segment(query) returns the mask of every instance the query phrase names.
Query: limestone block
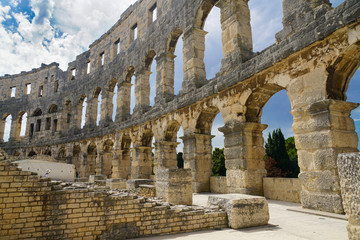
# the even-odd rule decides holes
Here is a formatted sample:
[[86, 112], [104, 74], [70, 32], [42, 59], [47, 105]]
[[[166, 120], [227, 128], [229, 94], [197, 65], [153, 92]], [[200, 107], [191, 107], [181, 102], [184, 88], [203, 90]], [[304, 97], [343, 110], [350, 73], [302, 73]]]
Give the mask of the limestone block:
[[154, 185], [147, 185], [143, 184], [145, 185], [139, 185], [139, 195], [145, 197], [155, 197], [156, 195], [156, 189]]
[[338, 177], [334, 175], [331, 171], [316, 171], [318, 172], [312, 171], [308, 171], [310, 172], [303, 172], [299, 174], [299, 179], [301, 180], [302, 184], [307, 190], [316, 192], [317, 191], [327, 191], [336, 192], [340, 191], [339, 181]]
[[210, 205], [216, 205], [224, 208], [227, 213], [228, 217], [228, 223], [230, 228], [237, 229], [251, 227], [260, 226], [268, 224], [269, 216], [268, 203], [264, 197], [253, 196], [241, 194], [227, 194], [220, 197], [218, 196], [209, 196], [208, 203]]
[[227, 189], [226, 176], [214, 176], [210, 177], [210, 191], [213, 193], [225, 194], [228, 193]]
[[90, 183], [94, 183], [96, 181], [100, 181], [105, 180], [106, 182], [107, 176], [105, 175], [90, 175], [89, 177], [89, 181]]
[[126, 189], [135, 189], [139, 187], [139, 185], [144, 185], [142, 184], [151, 185], [153, 184], [153, 180], [147, 179], [131, 179], [126, 181]]
[[330, 212], [340, 214], [344, 213], [342, 202], [341, 195], [336, 193], [318, 192], [311, 192], [304, 190], [302, 190], [300, 195], [302, 206], [305, 208], [313, 209], [321, 211]]
[[106, 186], [110, 188], [111, 189], [126, 189], [126, 181], [128, 180], [119, 178], [114, 178], [112, 179], [107, 179], [106, 182]]
[[192, 205], [192, 178], [191, 169], [159, 169], [156, 176], [156, 192], [157, 196], [162, 198], [166, 201], [173, 204], [180, 205]]
[[349, 222], [347, 229], [348, 231], [348, 235], [350, 240], [359, 240], [360, 238], [360, 181], [360, 153], [350, 153], [346, 154], [340, 154], [338, 157], [338, 165], [340, 181], [343, 203], [346, 216]]

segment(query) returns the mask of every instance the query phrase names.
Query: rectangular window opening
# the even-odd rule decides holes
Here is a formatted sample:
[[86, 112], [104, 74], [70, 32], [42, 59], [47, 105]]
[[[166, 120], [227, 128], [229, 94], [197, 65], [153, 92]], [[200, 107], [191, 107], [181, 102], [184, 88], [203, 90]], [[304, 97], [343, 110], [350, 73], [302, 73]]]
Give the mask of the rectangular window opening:
[[16, 87], [12, 87], [10, 88], [11, 92], [11, 97], [15, 97], [16, 95]]
[[104, 65], [105, 55], [103, 51], [100, 55], [100, 63], [102, 67]]
[[58, 92], [59, 84], [58, 80], [54, 82], [54, 93], [57, 93]]
[[30, 129], [29, 136], [30, 138], [33, 137], [34, 129], [34, 124], [32, 124], [30, 125]]
[[119, 54], [121, 49], [120, 46], [120, 39], [118, 39], [114, 44], [114, 46], [116, 50], [116, 54], [118, 55]]
[[57, 125], [58, 121], [59, 120], [55, 119], [53, 121], [53, 127], [52, 131], [55, 132], [57, 132]]
[[43, 86], [40, 86], [39, 89], [39, 95], [37, 96], [42, 97], [43, 95]]
[[137, 28], [137, 22], [136, 25], [135, 23], [131, 29], [132, 35], [132, 39], [133, 41], [137, 39], [138, 35]]
[[67, 123], [69, 124], [71, 121], [71, 114], [69, 112], [67, 115]]
[[71, 80], [75, 80], [76, 72], [76, 68], [72, 68], [74, 69], [71, 69]]
[[156, 21], [157, 19], [157, 3], [156, 3], [149, 9], [150, 17], [149, 16], [150, 23], [151, 23]]
[[41, 119], [38, 119], [36, 123], [36, 131], [39, 132], [40, 132], [41, 128]]
[[46, 118], [46, 121], [45, 130], [50, 130], [51, 126], [51, 118]]
[[26, 84], [26, 93], [28, 96], [31, 92], [31, 83], [27, 83], [29, 84]]
[[90, 62], [91, 61], [87, 62], [87, 67], [86, 74], [89, 74], [90, 73], [90, 69], [91, 65]]

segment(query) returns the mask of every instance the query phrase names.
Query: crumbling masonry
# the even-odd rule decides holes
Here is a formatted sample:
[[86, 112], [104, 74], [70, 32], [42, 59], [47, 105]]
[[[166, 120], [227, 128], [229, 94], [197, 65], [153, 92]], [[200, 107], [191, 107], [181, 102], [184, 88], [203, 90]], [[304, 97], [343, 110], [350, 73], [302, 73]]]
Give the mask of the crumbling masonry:
[[[360, 1], [348, 0], [333, 10], [328, 0], [283, 0], [283, 30], [276, 35], [277, 43], [258, 53], [253, 52], [248, 0], [139, 0], [126, 11], [114, 26], [71, 63], [65, 73], [55, 63], [15, 75], [0, 77], [0, 131], [1, 141], [4, 133], [5, 119], [12, 115], [11, 134], [8, 142], [1, 142], [0, 146], [11, 156], [51, 155], [59, 161], [73, 163], [82, 178], [94, 174], [103, 174], [109, 177], [126, 179], [149, 178], [152, 173], [152, 140], [155, 139], [155, 181], [157, 171], [177, 169], [176, 160], [177, 132], [182, 125], [183, 134], [185, 169], [191, 169], [193, 192], [210, 191], [211, 161], [211, 128], [214, 117], [220, 112], [224, 120], [224, 126], [219, 129], [225, 135], [226, 179], [227, 188], [230, 193], [262, 194], [262, 179], [265, 174], [263, 158], [264, 152], [262, 132], [267, 126], [261, 123], [261, 110], [274, 93], [285, 89], [290, 100], [294, 121], [293, 126], [301, 171], [299, 177], [302, 183], [301, 202], [304, 207], [338, 213], [343, 211], [337, 164], [338, 153], [357, 152], [358, 139], [350, 112], [359, 105], [347, 101], [345, 93], [350, 79], [360, 64]], [[204, 57], [206, 33], [203, 29], [206, 18], [213, 7], [220, 7], [223, 57], [220, 72], [212, 79], [206, 79]], [[177, 41], [182, 34], [183, 41], [183, 68], [184, 74], [181, 93], [174, 95], [174, 53]], [[157, 62], [156, 75], [156, 95], [154, 107], [149, 105], [150, 86], [149, 81], [151, 63], [155, 58]], [[130, 115], [131, 79], [135, 76], [135, 93], [136, 101], [134, 111]], [[20, 136], [21, 122], [26, 113], [28, 117], [25, 136]], [[99, 94], [102, 98], [100, 123], [96, 121]], [[117, 97], [116, 114], [113, 109], [114, 93]], [[84, 123], [81, 116], [86, 108], [86, 118]], [[158, 19], [152, 21], [155, 7]], [[10, 96], [15, 88], [15, 96]]]

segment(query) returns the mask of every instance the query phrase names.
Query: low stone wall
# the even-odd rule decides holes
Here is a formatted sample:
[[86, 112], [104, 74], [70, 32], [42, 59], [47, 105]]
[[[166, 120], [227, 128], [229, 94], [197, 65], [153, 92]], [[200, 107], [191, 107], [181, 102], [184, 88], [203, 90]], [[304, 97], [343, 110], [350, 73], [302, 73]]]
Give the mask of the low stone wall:
[[275, 200], [279, 200], [283, 201], [300, 203], [301, 181], [297, 178], [273, 178], [265, 177], [267, 178], [263, 178], [263, 182], [264, 196], [267, 198]]
[[227, 194], [228, 193], [227, 186], [226, 176], [213, 176], [211, 177], [210, 178], [210, 191], [213, 193], [223, 194]]
[[129, 194], [126, 190], [115, 191], [104, 188], [94, 189], [82, 183], [77, 183], [72, 185], [59, 182], [52, 182], [30, 172], [22, 171], [14, 165], [7, 161], [0, 161], [0, 233], [1, 239], [25, 239], [29, 238], [48, 239], [122, 239], [153, 235], [186, 232], [227, 227], [227, 220], [226, 213], [222, 210], [194, 207], [171, 206], [165, 203]]
[[349, 240], [360, 240], [360, 153], [351, 153], [347, 154], [339, 154], [337, 162], [338, 166], [340, 181], [341, 190], [343, 202], [344, 209], [349, 223], [347, 227], [348, 232]]

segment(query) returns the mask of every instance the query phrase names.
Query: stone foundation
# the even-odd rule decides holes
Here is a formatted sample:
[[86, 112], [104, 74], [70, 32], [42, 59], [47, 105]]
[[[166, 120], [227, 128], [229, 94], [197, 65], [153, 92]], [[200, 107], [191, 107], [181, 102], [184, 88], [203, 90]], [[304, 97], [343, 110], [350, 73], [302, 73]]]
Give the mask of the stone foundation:
[[349, 240], [360, 240], [360, 153], [350, 153], [348, 154], [339, 154], [337, 162], [339, 171], [340, 183], [344, 209], [349, 223], [347, 227], [348, 232]]
[[29, 172], [22, 171], [7, 161], [0, 161], [0, 231], [1, 239], [114, 239], [124, 239], [145, 236], [186, 232], [227, 227], [227, 219], [225, 211], [191, 207], [170, 206], [169, 204], [132, 195], [125, 191], [96, 190], [81, 183], [77, 183], [73, 185], [59, 182], [51, 182], [49, 178], [44, 179]]

